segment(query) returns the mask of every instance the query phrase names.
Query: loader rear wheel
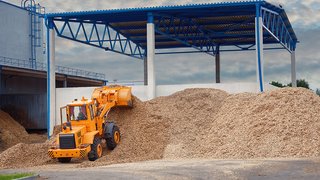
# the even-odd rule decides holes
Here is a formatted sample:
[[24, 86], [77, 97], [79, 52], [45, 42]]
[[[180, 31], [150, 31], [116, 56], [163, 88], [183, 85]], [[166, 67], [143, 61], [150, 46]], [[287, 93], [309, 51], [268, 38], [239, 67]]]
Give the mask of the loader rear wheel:
[[97, 137], [94, 137], [93, 144], [91, 146], [91, 150], [88, 154], [88, 158], [90, 161], [94, 161], [102, 156], [102, 150], [101, 139]]
[[71, 157], [66, 157], [64, 158], [58, 158], [58, 161], [62, 163], [69, 163], [71, 161]]
[[112, 131], [111, 137], [107, 138], [106, 140], [108, 149], [112, 150], [119, 144], [120, 140], [120, 132], [119, 128], [115, 125], [114, 124]]

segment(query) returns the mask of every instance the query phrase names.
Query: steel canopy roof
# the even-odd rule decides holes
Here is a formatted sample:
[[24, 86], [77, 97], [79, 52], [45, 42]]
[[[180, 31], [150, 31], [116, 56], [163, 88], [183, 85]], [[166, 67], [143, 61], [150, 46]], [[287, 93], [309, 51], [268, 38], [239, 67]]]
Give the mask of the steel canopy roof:
[[[155, 44], [157, 49], [164, 49], [186, 47], [196, 47], [207, 46], [210, 41], [213, 45], [226, 46], [232, 46], [255, 45], [255, 26], [256, 8], [258, 4], [264, 11], [262, 14], [264, 24], [266, 28], [263, 30], [264, 38], [264, 44], [282, 44], [289, 50], [294, 50], [298, 40], [287, 16], [283, 8], [261, 0], [253, 1], [229, 2], [217, 3], [170, 6], [118, 9], [72, 12], [54, 13], [46, 14], [47, 19], [53, 22], [58, 35], [69, 39], [95, 46], [101, 46], [102, 43], [94, 45], [89, 38], [82, 40], [77, 39], [75, 34], [79, 33], [80, 24], [76, 33], [76, 28], [73, 30], [69, 23], [75, 23], [99, 25], [103, 24], [108, 26], [119, 34], [119, 42], [121, 42], [120, 36], [129, 40], [140, 47], [145, 50], [147, 45], [146, 30], [146, 26], [148, 14], [152, 13], [156, 29]], [[63, 35], [64, 28], [69, 26], [72, 36]], [[107, 36], [101, 34], [100, 39], [98, 36], [97, 41], [109, 41], [112, 47], [111, 39], [101, 38]], [[58, 22], [64, 22], [64, 27], [58, 27]], [[98, 30], [96, 27], [96, 33], [99, 34]], [[90, 37], [95, 30], [92, 30]]]

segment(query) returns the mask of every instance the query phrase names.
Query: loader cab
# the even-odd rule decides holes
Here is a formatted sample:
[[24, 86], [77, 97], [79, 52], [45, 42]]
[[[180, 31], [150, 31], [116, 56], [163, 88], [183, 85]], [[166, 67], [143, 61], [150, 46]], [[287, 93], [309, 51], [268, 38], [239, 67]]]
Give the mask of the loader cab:
[[61, 123], [67, 122], [70, 121], [77, 122], [89, 120], [93, 120], [94, 118], [94, 107], [92, 101], [83, 98], [83, 99], [79, 101], [76, 99], [71, 103], [66, 106], [60, 108]]
[[[76, 100], [76, 99], [71, 103], [67, 104], [67, 106], [60, 108], [61, 124], [69, 123], [70, 128], [68, 129], [74, 129], [71, 127], [78, 126], [85, 126], [87, 130], [88, 131], [92, 131], [96, 129], [96, 127], [94, 119], [94, 106], [91, 100], [88, 100], [84, 98], [80, 99], [82, 100]], [[68, 131], [69, 130], [65, 131], [68, 132]]]

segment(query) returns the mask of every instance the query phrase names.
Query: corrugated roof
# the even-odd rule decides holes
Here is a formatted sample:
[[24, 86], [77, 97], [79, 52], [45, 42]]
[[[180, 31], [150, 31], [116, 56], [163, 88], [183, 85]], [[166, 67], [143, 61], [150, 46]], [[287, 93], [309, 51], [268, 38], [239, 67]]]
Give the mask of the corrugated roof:
[[[180, 17], [192, 19], [193, 22], [207, 31], [206, 37], [199, 38], [199, 44], [194, 44], [195, 40], [192, 45], [198, 46], [201, 45], [200, 41], [208, 37], [212, 38], [215, 43], [219, 43], [221, 46], [226, 45], [234, 45], [255, 44], [255, 25], [256, 5], [258, 4], [275, 12], [280, 14], [293, 40], [297, 43], [297, 38], [286, 14], [283, 8], [274, 5], [262, 0], [254, 0], [252, 1], [242, 1], [199, 4], [194, 4], [170, 6], [143, 7], [139, 8], [110, 9], [108, 10], [81, 11], [74, 12], [52, 13], [46, 14], [47, 18], [57, 21], [92, 22], [90, 23], [98, 22], [104, 24], [108, 24], [125, 37], [144, 48], [146, 47], [146, 26], [148, 13], [158, 14], [168, 16], [179, 17], [172, 22], [177, 28], [181, 23]], [[175, 40], [157, 33], [156, 34], [156, 48], [165, 48], [188, 47], [187, 45], [180, 42], [172, 42]], [[264, 43], [268, 44], [279, 43], [276, 39], [272, 38], [271, 34], [265, 33]], [[174, 29], [170, 28], [167, 33], [173, 33]], [[162, 19], [155, 17], [155, 22], [158, 22]], [[198, 32], [190, 30], [189, 34], [196, 33]], [[159, 27], [160, 30], [165, 30], [164, 27]], [[186, 39], [187, 43], [191, 39]], [[175, 36], [179, 36], [179, 34], [174, 34]]]

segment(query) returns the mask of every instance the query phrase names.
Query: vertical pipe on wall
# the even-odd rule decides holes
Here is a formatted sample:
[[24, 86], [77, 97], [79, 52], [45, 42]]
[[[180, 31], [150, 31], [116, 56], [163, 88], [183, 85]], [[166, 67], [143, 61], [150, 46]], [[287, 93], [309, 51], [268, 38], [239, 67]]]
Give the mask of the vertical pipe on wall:
[[148, 13], [147, 32], [147, 73], [148, 81], [147, 79], [148, 85], [148, 99], [152, 99], [155, 98], [156, 94], [155, 74], [154, 67], [155, 48], [155, 35], [154, 18], [152, 13]]
[[216, 83], [220, 83], [221, 82], [220, 79], [220, 48], [218, 45], [216, 48], [215, 62], [216, 72]]
[[291, 54], [291, 77], [292, 87], [297, 87], [296, 72], [296, 64], [295, 51], [292, 51]]
[[256, 48], [256, 62], [257, 66], [256, 70], [257, 74], [257, 81], [259, 88], [260, 92], [263, 92], [264, 90], [264, 82], [263, 63], [264, 63], [263, 56], [263, 32], [261, 12], [261, 5], [257, 3], [256, 8], [255, 29]]

